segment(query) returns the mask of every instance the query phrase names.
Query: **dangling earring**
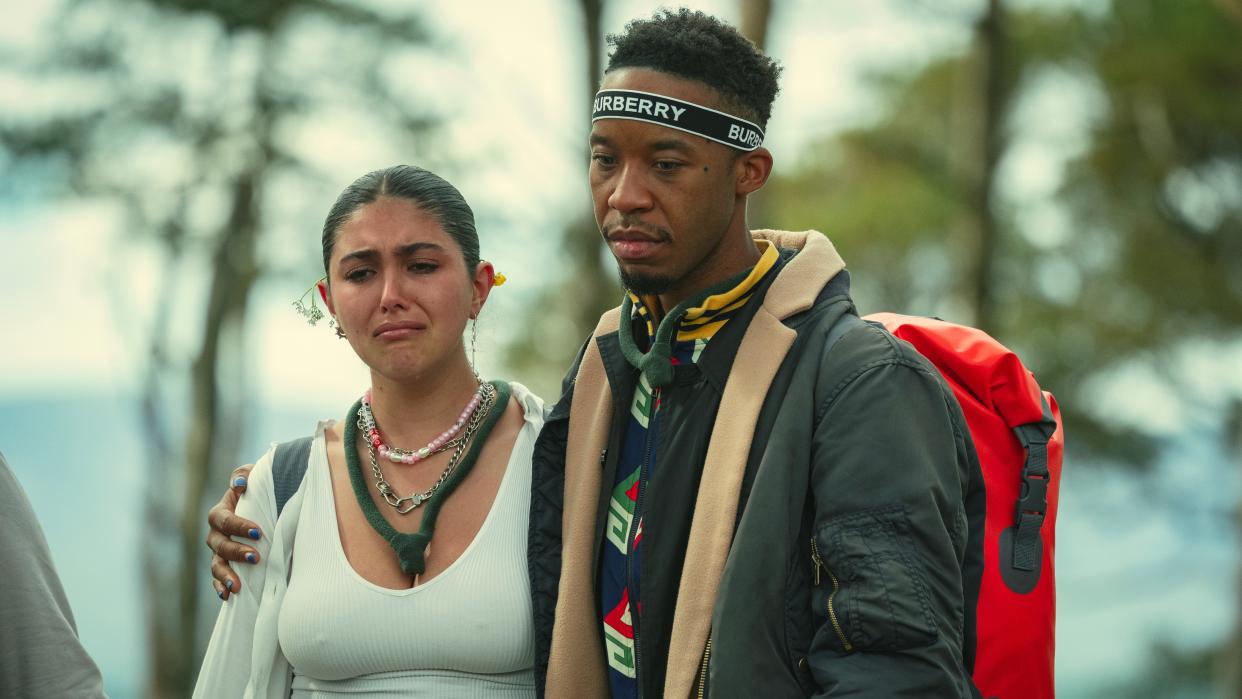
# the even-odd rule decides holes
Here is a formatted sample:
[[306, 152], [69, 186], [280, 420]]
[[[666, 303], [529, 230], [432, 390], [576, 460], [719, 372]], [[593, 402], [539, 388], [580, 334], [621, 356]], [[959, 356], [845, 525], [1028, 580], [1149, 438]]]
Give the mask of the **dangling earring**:
[[[297, 300], [292, 304], [298, 314], [303, 316], [310, 325], [315, 325], [324, 317], [324, 313], [316, 304], [314, 292], [318, 291], [326, 306], [328, 301], [326, 289], [323, 285], [326, 280], [326, 276], [313, 285]], [[347, 336], [334, 317], [329, 320], [329, 327], [335, 330], [337, 337], [342, 339]], [[309, 306], [303, 302], [310, 295]]]
[[476, 359], [477, 331], [477, 317], [471, 319], [470, 357], [470, 362], [475, 378], [481, 382], [477, 368]]
[[[308, 324], [315, 325], [324, 315], [322, 311], [317, 305], [313, 293], [318, 286], [318, 282], [305, 291], [302, 296], [295, 300], [292, 304], [296, 312], [305, 318]], [[308, 305], [303, 302], [310, 295], [310, 301]]]

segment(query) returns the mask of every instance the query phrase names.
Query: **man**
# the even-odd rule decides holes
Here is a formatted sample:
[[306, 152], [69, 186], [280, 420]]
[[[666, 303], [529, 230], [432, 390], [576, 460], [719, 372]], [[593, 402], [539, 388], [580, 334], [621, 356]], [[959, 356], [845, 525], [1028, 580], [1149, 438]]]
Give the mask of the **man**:
[[570, 371], [535, 450], [529, 552], [539, 683], [548, 697], [611, 696], [972, 696], [973, 611], [981, 560], [982, 494], [975, 455], [959, 407], [935, 370], [909, 346], [856, 319], [842, 260], [822, 234], [748, 231], [745, 204], [771, 174], [772, 156], [760, 143], [777, 89], [778, 67], [732, 28], [702, 13], [680, 10], [633, 22], [617, 38], [593, 109], [590, 178], [597, 221], [629, 292], [620, 307], [604, 315]]

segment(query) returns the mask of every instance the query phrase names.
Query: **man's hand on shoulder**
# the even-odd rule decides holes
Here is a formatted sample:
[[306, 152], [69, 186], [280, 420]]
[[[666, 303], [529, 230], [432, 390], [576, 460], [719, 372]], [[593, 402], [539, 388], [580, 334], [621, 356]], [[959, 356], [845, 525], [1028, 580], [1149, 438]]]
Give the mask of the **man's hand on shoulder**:
[[230, 477], [229, 487], [216, 505], [211, 508], [208, 514], [209, 531], [205, 543], [213, 552], [211, 564], [212, 584], [221, 600], [227, 600], [231, 594], [239, 592], [241, 588], [241, 581], [230, 566], [229, 561], [254, 564], [259, 561], [259, 554], [255, 549], [235, 541], [230, 537], [238, 537], [257, 540], [263, 535], [256, 524], [235, 514], [238, 501], [246, 489], [247, 479], [254, 465], [248, 464], [234, 470]]

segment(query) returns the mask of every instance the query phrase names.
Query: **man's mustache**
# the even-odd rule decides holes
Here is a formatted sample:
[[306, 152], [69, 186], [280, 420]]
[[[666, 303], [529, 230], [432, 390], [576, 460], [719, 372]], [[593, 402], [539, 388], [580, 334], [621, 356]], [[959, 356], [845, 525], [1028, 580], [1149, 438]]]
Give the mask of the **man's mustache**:
[[605, 239], [611, 240], [616, 231], [630, 229], [639, 231], [644, 236], [654, 241], [665, 242], [671, 239], [671, 233], [663, 228], [645, 223], [637, 217], [623, 216], [620, 220], [604, 224], [600, 231]]

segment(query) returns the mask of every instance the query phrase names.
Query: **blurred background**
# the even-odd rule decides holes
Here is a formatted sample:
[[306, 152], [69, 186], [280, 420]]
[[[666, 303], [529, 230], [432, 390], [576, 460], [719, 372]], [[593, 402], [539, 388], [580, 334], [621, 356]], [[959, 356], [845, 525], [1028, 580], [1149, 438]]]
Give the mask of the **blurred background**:
[[[459, 185], [476, 210], [485, 253], [511, 281], [493, 295], [479, 325], [478, 356], [484, 375], [515, 378], [553, 401], [562, 372], [600, 311], [619, 300], [614, 268], [593, 227], [586, 184], [588, 108], [607, 48], [602, 37], [659, 6], [643, 0], [538, 0], [524, 3], [385, 0], [36, 0], [7, 6], [0, 27], [0, 286], [5, 331], [0, 346], [0, 444], [42, 519], [87, 648], [97, 659], [112, 697], [188, 696], [218, 602], [208, 584], [204, 514], [235, 465], [258, 458], [269, 442], [308, 434], [319, 417], [339, 417], [367, 385], [367, 375], [343, 341], [297, 317], [291, 306], [322, 273], [318, 229], [337, 192], [365, 171], [401, 162], [427, 166]], [[721, 0], [689, 3], [734, 23], [785, 66], [782, 87], [768, 131], [776, 174], [750, 207], [751, 226], [818, 230], [831, 237], [853, 271], [860, 310], [927, 314], [982, 327], [1017, 350], [1064, 410], [1068, 446], [1058, 528], [1058, 688], [1061, 697], [1242, 697], [1239, 564], [1242, 445], [1242, 0]]]

